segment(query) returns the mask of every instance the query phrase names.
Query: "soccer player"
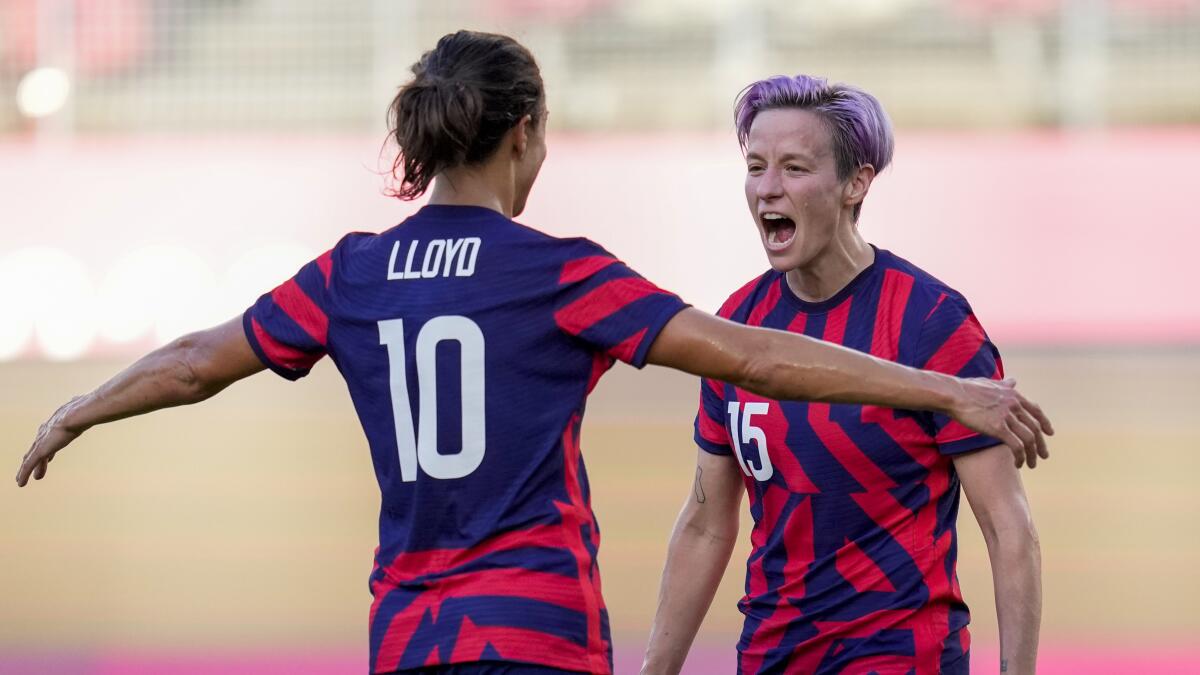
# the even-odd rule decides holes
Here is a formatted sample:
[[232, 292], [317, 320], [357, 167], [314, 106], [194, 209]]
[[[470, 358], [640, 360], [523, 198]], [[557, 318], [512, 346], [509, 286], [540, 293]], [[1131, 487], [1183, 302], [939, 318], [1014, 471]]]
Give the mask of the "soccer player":
[[398, 226], [379, 234], [351, 233], [229, 323], [179, 339], [143, 358], [88, 395], [70, 401], [44, 423], [17, 476], [18, 485], [43, 476], [53, 455], [93, 425], [208, 398], [235, 381], [267, 368], [290, 380], [302, 377], [326, 354], [343, 376], [369, 443], [382, 496], [369, 625], [370, 665], [372, 673], [611, 673], [611, 642], [596, 560], [599, 542], [579, 440], [585, 398], [614, 361], [659, 364], [729, 382], [772, 397], [864, 402], [943, 412], [987, 433], [1004, 433], [1016, 452], [1033, 462], [1049, 423], [1007, 383], [959, 379], [897, 365], [795, 334], [746, 328], [687, 307], [677, 296], [657, 288], [588, 239], [558, 239], [516, 223], [545, 156], [545, 99], [539, 71], [529, 51], [506, 36], [460, 32], [446, 36], [413, 67], [414, 78], [397, 95], [389, 111], [400, 155], [398, 196], [412, 199], [432, 188], [428, 204]]
[[[719, 378], [703, 378], [695, 434], [699, 450], [695, 482], [674, 529], [643, 674], [677, 673], [731, 555], [744, 488], [754, 523], [741, 610], [746, 620], [737, 648], [739, 673], [968, 673], [969, 615], [956, 578], [956, 521], [961, 483], [985, 536], [992, 564], [1001, 641], [1001, 672], [1032, 673], [1035, 665], [1041, 604], [1039, 542], [1017, 470], [1000, 440], [968, 429], [944, 415], [891, 406], [784, 401]], [[889, 120], [876, 98], [856, 88], [802, 75], [764, 79], [746, 88], [736, 106], [735, 123], [747, 166], [744, 194], [772, 269], [735, 292], [718, 312], [730, 321], [811, 336], [883, 359], [964, 377], [1002, 378], [1001, 358], [962, 295], [903, 258], [866, 243], [856, 224], [871, 182], [892, 160], [893, 138]]]

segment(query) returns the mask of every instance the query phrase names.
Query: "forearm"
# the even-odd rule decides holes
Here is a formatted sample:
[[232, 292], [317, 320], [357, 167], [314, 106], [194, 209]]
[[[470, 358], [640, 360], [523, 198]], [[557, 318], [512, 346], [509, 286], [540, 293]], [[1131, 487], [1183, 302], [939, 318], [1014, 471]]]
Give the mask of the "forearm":
[[30, 449], [23, 458], [16, 477], [17, 486], [25, 486], [31, 477], [40, 481], [46, 474], [48, 465], [59, 452], [92, 426], [154, 411], [163, 408], [198, 402], [215, 394], [233, 382], [263, 370], [265, 366], [250, 346], [239, 317], [207, 330], [192, 333], [148, 354], [89, 394], [77, 397], [62, 406], [41, 426]]
[[1016, 675], [1035, 673], [1041, 614], [1041, 565], [1040, 546], [1031, 525], [1029, 530], [993, 534], [987, 538], [992, 569], [1001, 647], [1001, 672]]
[[761, 395], [777, 399], [794, 399], [841, 403], [864, 403], [885, 407], [947, 412], [954, 406], [957, 379], [942, 374], [911, 368], [830, 343], [791, 333], [779, 331], [764, 331], [756, 338], [762, 343], [753, 347], [743, 387]]
[[201, 376], [202, 364], [207, 358], [201, 339], [194, 334], [180, 338], [146, 355], [90, 393], [75, 399], [67, 405], [61, 423], [64, 428], [75, 433], [80, 433], [93, 426], [170, 407], [193, 403], [206, 399], [219, 391], [225, 384], [207, 381]]
[[643, 675], [675, 674], [679, 673], [701, 623], [711, 604], [729, 560], [736, 537], [737, 531], [714, 534], [685, 521], [685, 515], [681, 514], [671, 538], [667, 560], [660, 589], [658, 605], [642, 671]]
[[748, 327], [689, 308], [674, 316], [655, 339], [646, 358], [650, 362], [733, 385], [771, 399], [852, 403], [947, 414], [974, 431], [995, 438], [1011, 448], [1018, 466], [1027, 461], [1033, 467], [1038, 457], [1048, 457], [1043, 436], [1054, 432], [1042, 410], [1015, 391], [1013, 381], [996, 381], [985, 378], [960, 379], [934, 372], [917, 370], [833, 344], [784, 331]]

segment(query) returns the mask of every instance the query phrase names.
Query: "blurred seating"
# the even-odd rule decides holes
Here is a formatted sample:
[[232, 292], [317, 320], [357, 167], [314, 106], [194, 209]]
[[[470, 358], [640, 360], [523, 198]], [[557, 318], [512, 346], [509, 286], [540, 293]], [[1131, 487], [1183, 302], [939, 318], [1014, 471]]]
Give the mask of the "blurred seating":
[[748, 81], [768, 74], [810, 72], [860, 84], [880, 96], [899, 125], [963, 128], [996, 128], [1118, 124], [1200, 124], [1200, 0], [810, 0], [709, 0], [533, 0], [333, 3], [314, 0], [9, 0], [0, 4], [0, 134], [28, 129], [11, 100], [22, 75], [51, 59], [74, 74], [74, 93], [60, 128], [79, 133], [320, 131], [329, 133], [382, 131], [384, 106], [412, 62], [443, 33], [463, 27], [512, 33], [528, 43], [544, 66], [557, 128], [580, 130], [708, 130], [728, 127], [732, 96]]

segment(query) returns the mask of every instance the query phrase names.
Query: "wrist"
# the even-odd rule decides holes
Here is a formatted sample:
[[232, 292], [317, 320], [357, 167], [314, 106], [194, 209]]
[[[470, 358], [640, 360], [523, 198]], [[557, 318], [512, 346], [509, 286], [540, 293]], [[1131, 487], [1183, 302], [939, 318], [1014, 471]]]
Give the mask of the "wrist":
[[88, 394], [74, 397], [61, 408], [59, 417], [55, 425], [64, 431], [76, 435], [81, 434], [93, 425], [88, 421], [84, 413], [86, 404], [91, 400], [93, 394]]

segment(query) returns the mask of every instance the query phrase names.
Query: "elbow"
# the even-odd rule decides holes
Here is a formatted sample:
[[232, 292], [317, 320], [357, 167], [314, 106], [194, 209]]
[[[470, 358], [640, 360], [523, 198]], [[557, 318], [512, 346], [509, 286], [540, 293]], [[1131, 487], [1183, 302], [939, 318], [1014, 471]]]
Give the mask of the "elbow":
[[777, 359], [772, 357], [770, 350], [752, 348], [740, 356], [737, 367], [736, 376], [733, 380], [739, 387], [758, 395], [774, 399], [791, 398], [781, 389], [782, 376], [781, 365]]
[[814, 341], [806, 336], [791, 335], [781, 341], [779, 331], [756, 331], [755, 338], [747, 344], [737, 360], [737, 385], [762, 397], [780, 400], [828, 400], [828, 387], [824, 392], [813, 388], [817, 381], [813, 379], [819, 360], [818, 355], [808, 349]]
[[198, 335], [193, 333], [178, 338], [171, 342], [165, 350], [167, 358], [166, 366], [169, 382], [182, 402], [195, 402], [203, 400], [215, 394], [220, 389], [203, 377], [204, 365], [207, 359], [207, 353]]
[[1000, 523], [990, 521], [981, 523], [981, 528], [988, 548], [1006, 556], [1011, 556], [1019, 558], [1040, 559], [1040, 539], [1036, 528], [1031, 518], [1027, 516]]
[[999, 536], [996, 545], [1010, 556], [1018, 559], [1039, 562], [1041, 557], [1040, 542], [1036, 530], [1032, 529], [1004, 533]]
[[740, 524], [736, 509], [732, 514], [728, 514], [723, 517], [688, 517], [687, 513], [682, 514], [677, 531], [680, 536], [706, 546], [732, 549], [736, 543]]
[[720, 546], [732, 549], [736, 542], [738, 534], [738, 528], [736, 522], [731, 526], [714, 526], [710, 524], [706, 526], [688, 526], [686, 530], [696, 538], [710, 545], [716, 546]]

